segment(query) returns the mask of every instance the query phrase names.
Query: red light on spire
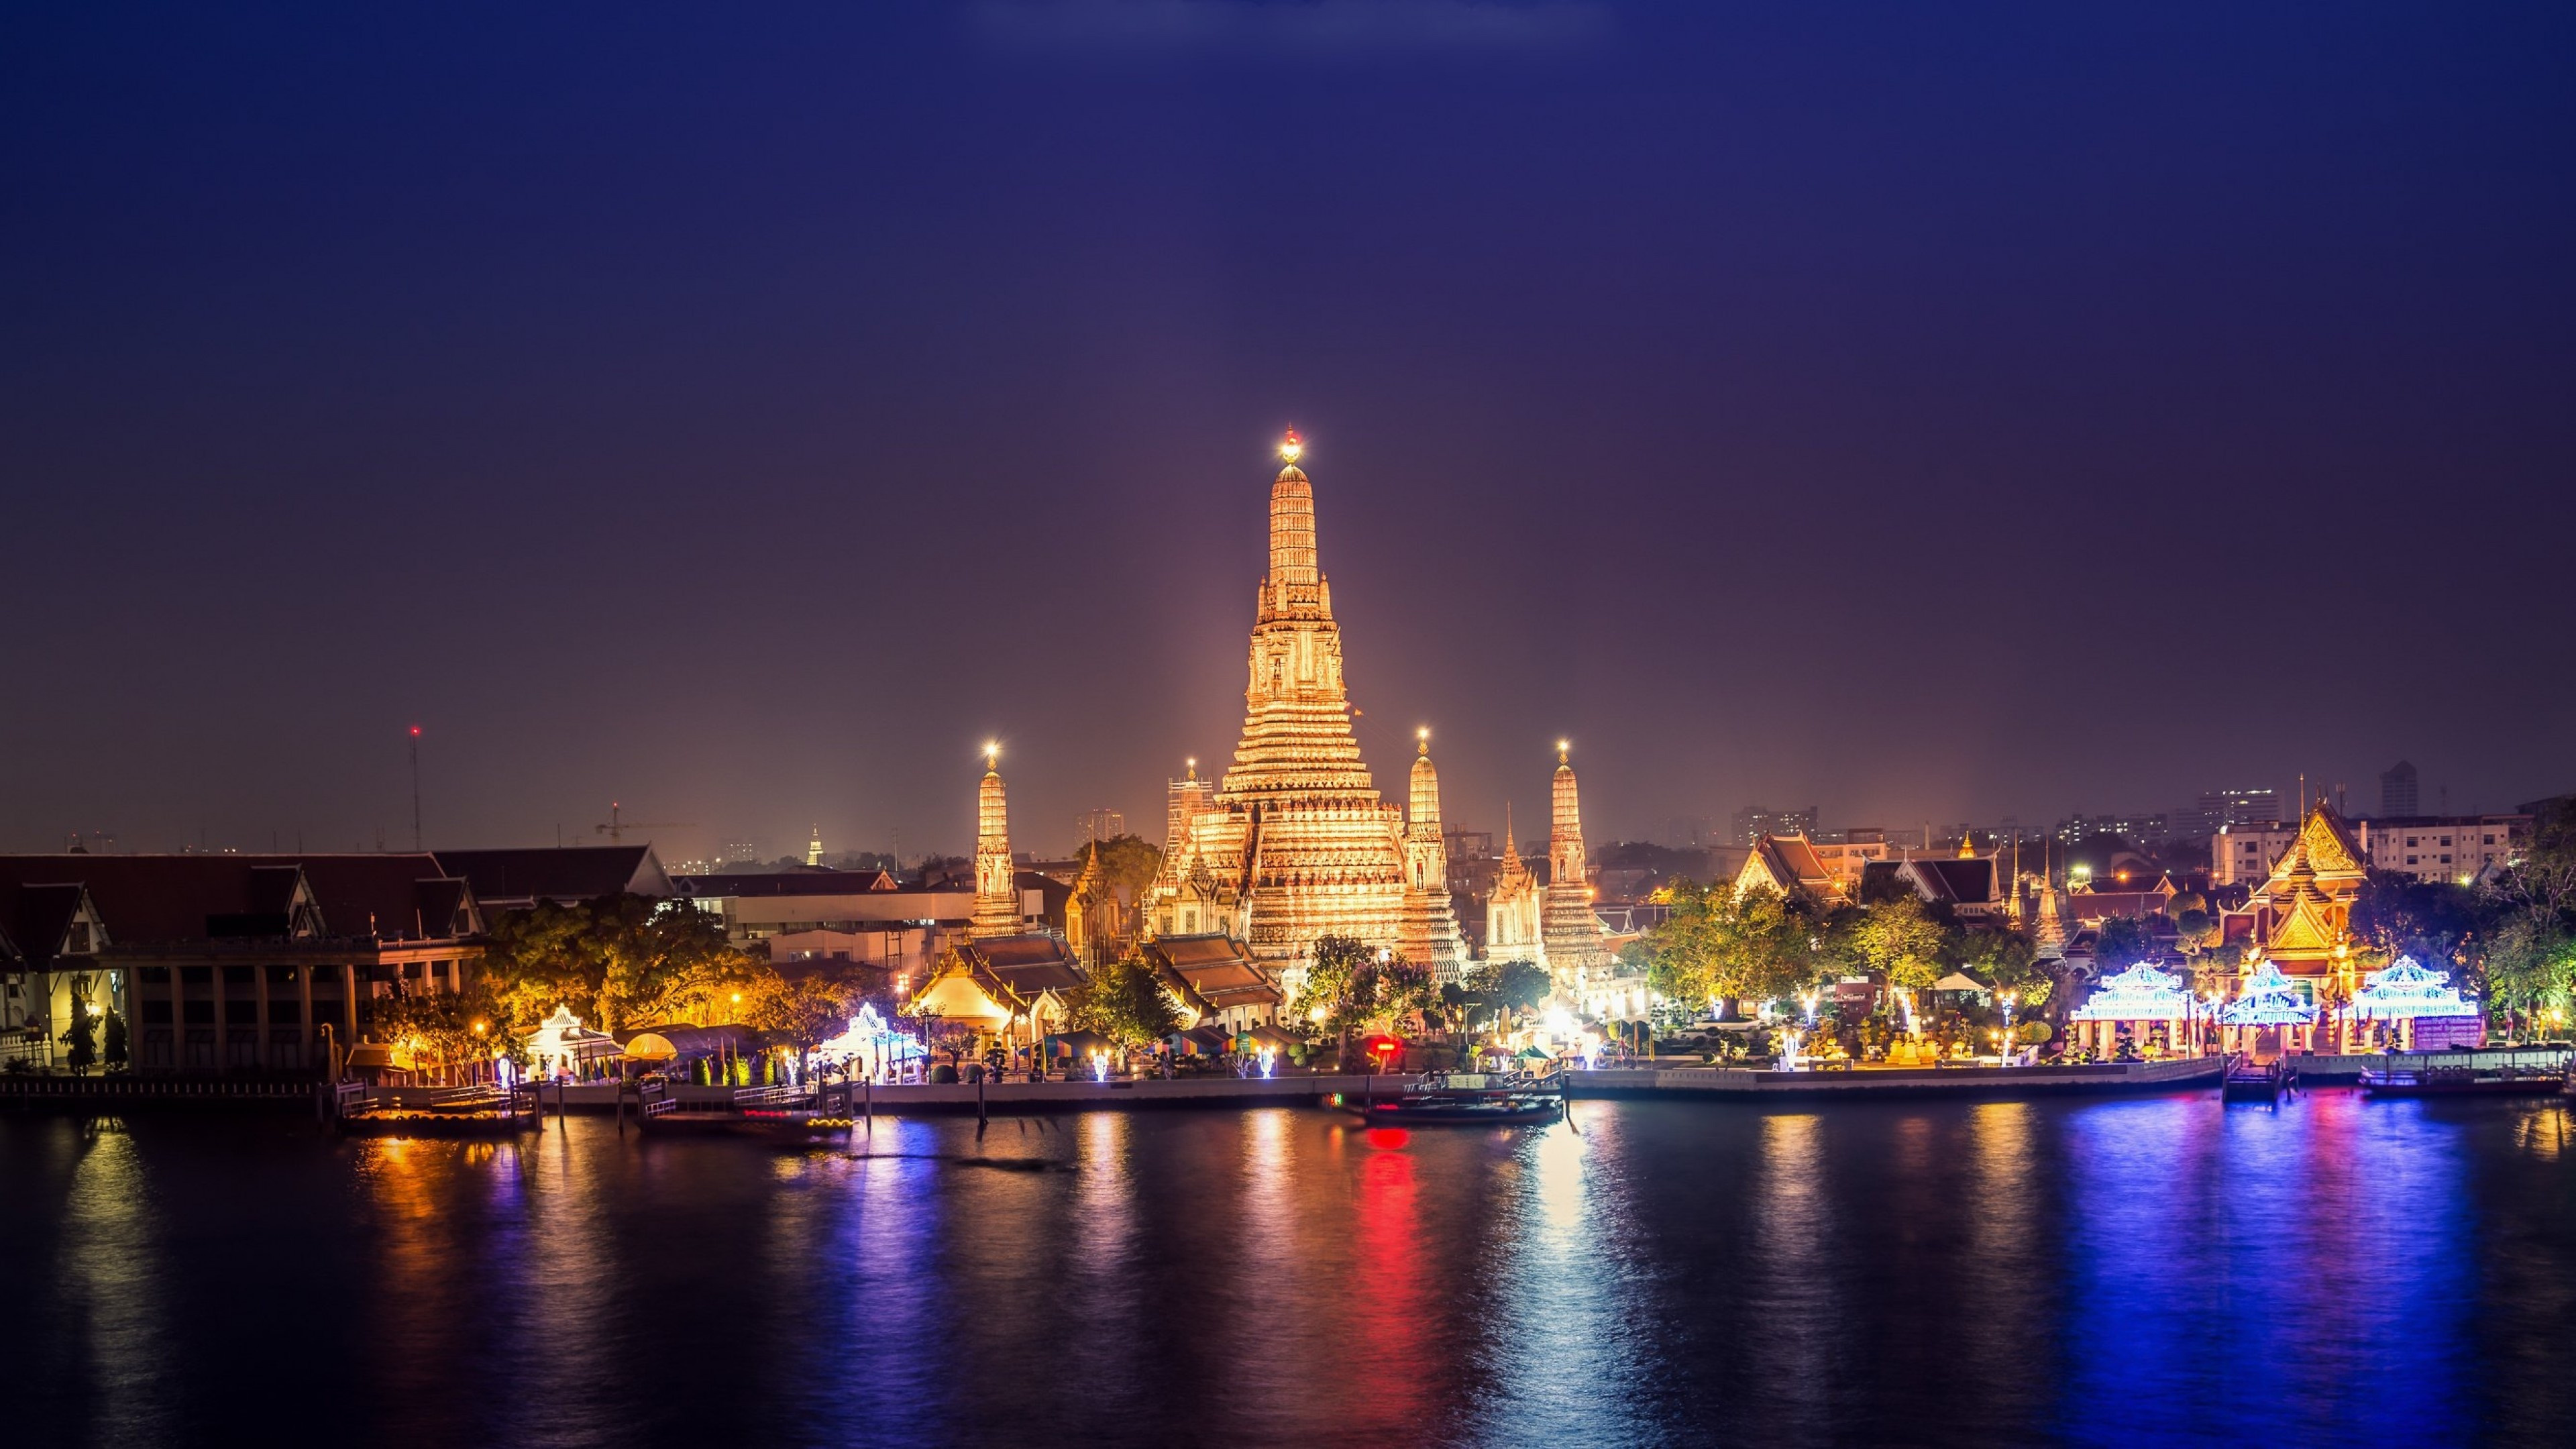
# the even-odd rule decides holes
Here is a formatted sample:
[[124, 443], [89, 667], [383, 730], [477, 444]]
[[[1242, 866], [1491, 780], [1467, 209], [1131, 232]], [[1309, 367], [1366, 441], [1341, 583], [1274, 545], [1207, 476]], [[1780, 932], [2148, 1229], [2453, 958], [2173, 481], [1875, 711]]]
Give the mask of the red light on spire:
[[416, 738], [420, 736], [422, 732], [421, 727], [415, 725], [410, 728], [409, 732], [411, 736]]

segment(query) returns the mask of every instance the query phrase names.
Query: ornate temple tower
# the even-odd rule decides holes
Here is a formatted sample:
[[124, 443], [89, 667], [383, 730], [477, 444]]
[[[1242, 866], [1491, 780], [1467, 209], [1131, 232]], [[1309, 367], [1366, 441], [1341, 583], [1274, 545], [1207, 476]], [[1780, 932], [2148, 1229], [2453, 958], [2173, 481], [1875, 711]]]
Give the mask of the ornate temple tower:
[[2068, 936], [2061, 918], [2050, 853], [2044, 850], [2043, 865], [2038, 884], [2038, 905], [2034, 938], [2039, 959], [2064, 959]]
[[1428, 755], [1428, 728], [1418, 731], [1418, 754], [1411, 771], [1408, 821], [1402, 838], [1405, 867], [1404, 924], [1401, 953], [1410, 961], [1431, 967], [1436, 981], [1447, 983], [1459, 979], [1465, 967], [1466, 951], [1446, 881], [1446, 846], [1442, 833], [1437, 772]]
[[1066, 943], [1076, 959], [1087, 966], [1098, 967], [1117, 957], [1128, 929], [1124, 906], [1102, 869], [1098, 842], [1095, 837], [1085, 847], [1085, 861], [1070, 892], [1066, 914]]
[[1585, 852], [1581, 833], [1576, 776], [1570, 765], [1570, 744], [1559, 741], [1560, 763], [1553, 778], [1550, 844], [1550, 881], [1543, 896], [1542, 933], [1548, 964], [1560, 992], [1574, 996], [1586, 982], [1606, 977], [1611, 964], [1585, 875]]
[[986, 745], [988, 768], [980, 784], [978, 810], [978, 841], [975, 862], [975, 892], [969, 935], [976, 940], [1021, 933], [1019, 900], [1007, 828], [1007, 811], [1004, 783], [998, 772], [998, 745]]
[[1506, 841], [1487, 900], [1485, 959], [1492, 961], [1526, 961], [1544, 968], [1547, 963], [1542, 927], [1542, 891], [1519, 856], [1507, 804]]
[[1312, 487], [1295, 462], [1303, 448], [1292, 431], [1283, 444], [1269, 507], [1269, 568], [1258, 588], [1248, 658], [1245, 725], [1230, 770], [1190, 830], [1189, 847], [1221, 890], [1240, 902], [1235, 919], [1254, 957], [1283, 966], [1303, 961], [1317, 936], [1342, 933], [1387, 948], [1401, 949], [1407, 882], [1400, 808], [1380, 799], [1352, 732], [1342, 672], [1341, 640], [1318, 559]]

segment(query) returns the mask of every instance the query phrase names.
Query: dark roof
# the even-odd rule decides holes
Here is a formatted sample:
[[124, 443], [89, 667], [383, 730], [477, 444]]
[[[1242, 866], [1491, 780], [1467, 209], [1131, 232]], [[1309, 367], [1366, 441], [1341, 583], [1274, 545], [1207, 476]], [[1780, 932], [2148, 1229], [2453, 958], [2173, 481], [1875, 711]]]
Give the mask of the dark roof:
[[964, 950], [976, 968], [1025, 998], [1032, 999], [1044, 991], [1070, 989], [1084, 982], [1064, 941], [1051, 935], [1030, 934], [990, 938], [970, 943]]
[[649, 844], [618, 845], [489, 850], [442, 850], [434, 852], [445, 873], [470, 880], [477, 898], [487, 904], [547, 900], [570, 904], [623, 893], [666, 898], [676, 891]]
[[2143, 919], [2163, 914], [2167, 898], [2163, 893], [2153, 890], [2138, 891], [2069, 891], [2064, 898], [2064, 914], [2075, 920], [2108, 919], [2118, 917]]
[[[480, 928], [464, 882], [444, 879], [437, 860], [428, 854], [385, 853], [315, 856], [259, 855], [89, 855], [0, 856], [0, 885], [11, 889], [76, 883], [85, 887], [110, 943], [129, 946], [223, 938], [286, 937], [305, 925], [333, 938], [448, 939]], [[318, 922], [297, 923], [292, 914], [299, 883], [310, 897]]]
[[19, 885], [0, 881], [0, 955], [25, 970], [45, 970], [58, 952], [85, 893], [81, 884]]
[[[724, 873], [673, 877], [675, 892], [687, 896], [785, 897], [796, 896], [830, 896], [878, 892], [892, 892], [904, 889], [890, 873], [880, 870], [853, 871], [813, 870], [788, 873]], [[947, 893], [972, 894], [962, 882]]]
[[217, 935], [287, 935], [292, 925], [284, 913], [298, 873], [258, 858], [232, 855], [74, 855], [0, 856], [0, 879], [20, 886], [83, 884], [111, 941], [124, 945], [202, 940]]
[[1164, 969], [1164, 973], [1211, 1009], [1222, 1010], [1237, 1006], [1275, 1004], [1283, 999], [1279, 988], [1240, 944], [1223, 935], [1190, 935], [1159, 938], [1143, 947], [1148, 957]]
[[1940, 881], [1950, 900], [1974, 904], [1986, 903], [1995, 899], [1996, 870], [1993, 859], [1923, 858], [1910, 863], [1925, 877]]
[[[261, 868], [291, 872], [300, 868], [329, 935], [355, 937], [372, 935], [382, 939], [449, 939], [479, 933], [483, 926], [469, 882], [449, 874], [434, 855], [406, 853], [362, 854], [253, 858]], [[106, 922], [113, 938], [116, 928], [112, 920]]]

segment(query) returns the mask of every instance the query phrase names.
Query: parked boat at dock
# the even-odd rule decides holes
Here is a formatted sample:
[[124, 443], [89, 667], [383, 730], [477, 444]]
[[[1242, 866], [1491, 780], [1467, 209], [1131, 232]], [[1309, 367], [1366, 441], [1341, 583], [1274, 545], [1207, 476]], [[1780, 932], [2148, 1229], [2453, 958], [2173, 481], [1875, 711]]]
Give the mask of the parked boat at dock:
[[2551, 1095], [2566, 1091], [2569, 1079], [2564, 1071], [2526, 1069], [2509, 1066], [2485, 1069], [2460, 1066], [2393, 1067], [2362, 1071], [2361, 1084], [2367, 1096], [2401, 1098], [2472, 1095]]
[[344, 1089], [336, 1126], [342, 1134], [362, 1136], [441, 1137], [503, 1136], [537, 1128], [541, 1119], [537, 1094], [527, 1087], [506, 1088], [495, 1085], [466, 1086], [439, 1091], [422, 1100], [373, 1100], [353, 1085]]
[[1383, 1096], [1370, 1092], [1354, 1100], [1346, 1093], [1328, 1094], [1325, 1104], [1356, 1116], [1372, 1126], [1457, 1125], [1546, 1125], [1561, 1119], [1565, 1109], [1563, 1074], [1543, 1078], [1524, 1075], [1446, 1074], [1434, 1073]]
[[848, 1088], [778, 1087], [736, 1091], [728, 1104], [700, 1107], [676, 1101], [657, 1083], [645, 1083], [637, 1095], [638, 1121], [647, 1135], [728, 1135], [797, 1146], [845, 1137], [855, 1127]]

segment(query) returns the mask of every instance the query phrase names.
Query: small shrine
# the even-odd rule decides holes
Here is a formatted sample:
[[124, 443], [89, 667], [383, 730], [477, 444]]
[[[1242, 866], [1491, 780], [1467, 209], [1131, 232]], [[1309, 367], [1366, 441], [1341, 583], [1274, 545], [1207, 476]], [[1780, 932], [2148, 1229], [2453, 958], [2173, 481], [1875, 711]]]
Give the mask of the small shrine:
[[2314, 1003], [2270, 960], [2262, 960], [2246, 980], [2235, 998], [2218, 1012], [2223, 1050], [2269, 1054], [2293, 1048], [2311, 1049], [2318, 1012]]
[[2067, 1019], [2077, 1030], [2077, 1040], [2108, 1057], [2116, 1052], [2123, 1023], [2130, 1024], [2131, 1041], [2142, 1048], [2150, 1044], [2155, 1024], [2163, 1023], [2165, 1049], [2180, 1055], [2190, 1049], [2184, 1025], [2194, 1017], [2194, 1000], [2172, 975], [2145, 961], [2102, 980]]
[[[2374, 1038], [2383, 1029], [2394, 1034], [2398, 1048], [2412, 1051], [2417, 1045], [2419, 1020], [2440, 1021], [2447, 1027], [2463, 1022], [2471, 1027], [2470, 1035], [2483, 1035], [2477, 1028], [2484, 1016], [2480, 1004], [2463, 998], [2449, 983], [2449, 973], [2429, 970], [2411, 957], [2401, 956], [2389, 967], [2369, 974], [2352, 999], [2351, 1014]], [[2443, 1045], [2449, 1045], [2458, 1032], [2445, 1029]]]

